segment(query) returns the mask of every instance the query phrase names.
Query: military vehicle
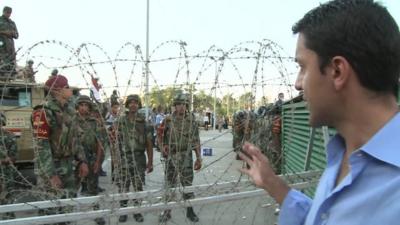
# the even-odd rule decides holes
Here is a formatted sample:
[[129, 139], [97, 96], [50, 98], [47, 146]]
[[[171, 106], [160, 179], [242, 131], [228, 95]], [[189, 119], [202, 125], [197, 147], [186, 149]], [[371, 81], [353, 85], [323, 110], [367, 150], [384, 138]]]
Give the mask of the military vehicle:
[[16, 165], [19, 168], [33, 168], [33, 162], [34, 158], [31, 119], [32, 107], [44, 102], [46, 92], [43, 84], [30, 83], [20, 80], [14, 80], [10, 81], [0, 81], [0, 111], [4, 112], [7, 118], [7, 122], [5, 129], [15, 134], [17, 137], [18, 155]]

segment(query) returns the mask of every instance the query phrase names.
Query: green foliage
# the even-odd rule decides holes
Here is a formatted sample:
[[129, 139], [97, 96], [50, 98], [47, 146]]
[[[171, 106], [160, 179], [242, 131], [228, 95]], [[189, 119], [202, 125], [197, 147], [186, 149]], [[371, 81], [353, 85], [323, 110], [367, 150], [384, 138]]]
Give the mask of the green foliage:
[[[251, 108], [250, 105], [252, 101], [252, 96], [251, 92], [247, 92], [242, 95], [237, 99], [232, 96], [234, 94], [226, 94], [221, 98], [216, 98], [216, 111], [218, 115], [229, 116], [229, 117], [235, 112], [240, 109], [244, 109]], [[168, 111], [172, 105], [174, 96], [178, 93], [182, 93], [182, 89], [174, 87], [168, 87], [164, 89], [160, 89], [156, 87], [153, 87], [149, 95], [150, 97], [150, 103], [151, 107], [157, 107], [161, 105]], [[214, 96], [207, 93], [203, 90], [198, 91], [192, 86], [184, 89], [184, 92], [190, 94], [193, 90], [193, 107], [195, 112], [205, 112], [207, 108], [213, 111], [214, 103]], [[264, 105], [268, 102], [268, 98], [266, 96], [258, 102], [257, 101], [257, 105]]]

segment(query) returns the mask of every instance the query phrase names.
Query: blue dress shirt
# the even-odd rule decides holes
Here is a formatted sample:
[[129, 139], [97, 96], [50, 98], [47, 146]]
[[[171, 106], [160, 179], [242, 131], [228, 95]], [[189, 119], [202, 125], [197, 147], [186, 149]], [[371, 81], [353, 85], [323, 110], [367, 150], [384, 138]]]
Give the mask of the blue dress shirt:
[[313, 201], [302, 193], [291, 189], [282, 204], [279, 219], [279, 225], [396, 225], [400, 225], [400, 113], [398, 113], [386, 124], [366, 143], [363, 146], [352, 153], [349, 159], [350, 169], [346, 177], [335, 187], [336, 178], [339, 171], [345, 148], [344, 138], [337, 134], [331, 139], [327, 147], [327, 166], [321, 177]]

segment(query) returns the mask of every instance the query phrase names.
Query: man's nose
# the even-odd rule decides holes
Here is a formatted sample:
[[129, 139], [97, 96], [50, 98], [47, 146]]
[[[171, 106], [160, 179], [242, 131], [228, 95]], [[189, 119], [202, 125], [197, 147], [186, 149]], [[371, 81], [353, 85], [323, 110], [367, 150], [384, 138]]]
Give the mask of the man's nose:
[[303, 90], [302, 84], [303, 80], [303, 76], [299, 74], [297, 77], [296, 81], [295, 82], [295, 89], [299, 91]]

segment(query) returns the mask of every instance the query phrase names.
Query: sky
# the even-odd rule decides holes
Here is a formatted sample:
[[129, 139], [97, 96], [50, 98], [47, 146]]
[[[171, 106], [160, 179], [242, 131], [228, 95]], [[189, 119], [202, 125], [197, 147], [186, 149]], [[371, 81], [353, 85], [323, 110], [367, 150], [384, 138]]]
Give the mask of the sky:
[[[96, 61], [107, 60], [107, 55], [113, 60], [122, 46], [128, 42], [140, 46], [144, 56], [146, 47], [146, 0], [34, 0], [0, 0], [0, 8], [6, 5], [13, 8], [12, 19], [16, 22], [20, 36], [16, 42], [16, 48], [21, 48], [18, 54], [19, 64], [23, 65], [28, 58], [34, 57], [37, 66], [40, 61], [47, 67], [38, 67], [37, 81], [44, 82], [50, 72], [51, 68], [65, 65], [72, 62], [70, 53], [65, 48], [50, 44], [39, 45], [29, 50], [35, 43], [46, 40], [55, 40], [60, 41], [75, 49], [83, 43], [93, 43], [100, 47], [90, 45], [87, 49], [86, 57]], [[208, 49], [214, 45], [218, 48], [227, 51], [239, 43], [249, 41], [271, 40], [283, 48], [279, 54], [286, 56], [294, 56], [296, 36], [292, 34], [291, 27], [297, 21], [308, 11], [325, 1], [317, 0], [203, 0], [150, 0], [149, 47], [151, 52], [156, 49], [152, 59], [176, 56], [183, 53], [175, 42], [156, 47], [169, 40], [181, 40], [187, 43], [185, 49], [188, 55], [194, 55]], [[138, 75], [144, 72], [142, 68], [120, 63], [114, 75], [110, 65], [93, 68], [91, 72], [99, 76], [104, 86], [127, 86], [127, 79], [131, 85], [141, 79]], [[253, 78], [255, 61], [240, 62], [236, 60], [231, 66], [226, 69], [227, 62], [224, 66], [225, 75], [221, 76], [220, 83], [250, 83]], [[154, 63], [149, 66], [158, 83], [171, 84], [179, 74], [181, 81], [185, 81], [184, 68], [181, 72], [182, 62], [169, 61], [164, 63]], [[205, 75], [200, 80], [205, 83], [213, 80], [218, 66], [207, 61], [207, 68], [200, 69], [201, 61], [192, 60], [190, 73], [198, 75], [207, 72], [213, 74], [209, 78]], [[400, 25], [400, 0], [383, 0], [382, 2], [389, 10]], [[63, 71], [70, 74], [70, 80], [73, 85], [84, 86], [88, 84], [88, 72], [84, 72], [79, 75], [75, 72], [69, 71]], [[119, 56], [133, 59], [134, 47], [123, 47]], [[266, 67], [265, 71], [269, 74], [277, 73]], [[239, 76], [232, 77], [234, 69]], [[149, 81], [153, 86], [156, 81]], [[288, 73], [294, 72], [292, 67]], [[134, 70], [134, 76], [129, 75]], [[190, 78], [192, 83], [195, 76]]]

